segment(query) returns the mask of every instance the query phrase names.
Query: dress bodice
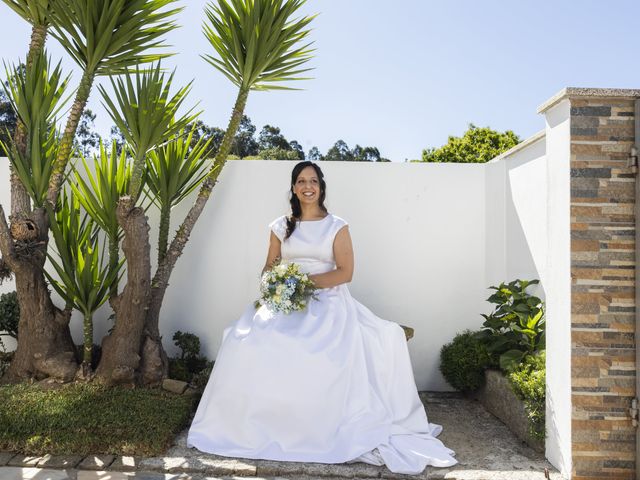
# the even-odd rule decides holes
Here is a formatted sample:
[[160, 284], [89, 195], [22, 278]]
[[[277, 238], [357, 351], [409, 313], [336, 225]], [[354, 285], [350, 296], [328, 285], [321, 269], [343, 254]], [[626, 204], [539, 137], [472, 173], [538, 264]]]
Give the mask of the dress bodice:
[[285, 240], [286, 230], [286, 216], [279, 217], [269, 224], [270, 228], [281, 241], [281, 256], [283, 261], [298, 263], [305, 272], [312, 274], [322, 273], [335, 269], [335, 258], [333, 252], [333, 242], [338, 231], [347, 224], [345, 220], [333, 214], [329, 214], [322, 219], [310, 221], [299, 221], [292, 235]]

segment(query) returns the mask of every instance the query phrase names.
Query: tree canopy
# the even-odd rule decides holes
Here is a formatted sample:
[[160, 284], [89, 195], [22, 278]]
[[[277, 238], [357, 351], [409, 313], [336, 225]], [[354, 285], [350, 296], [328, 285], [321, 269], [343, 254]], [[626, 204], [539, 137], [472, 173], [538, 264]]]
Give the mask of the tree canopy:
[[[389, 162], [389, 160], [381, 156], [377, 147], [362, 147], [356, 144], [356, 146], [351, 150], [344, 140], [338, 140], [327, 152], [325, 156], [319, 155], [321, 156], [320, 160], [331, 161], [359, 161], [382, 162]], [[317, 150], [313, 152], [314, 156], [320, 154]]]
[[485, 163], [518, 144], [522, 140], [512, 131], [499, 132], [487, 127], [477, 127], [473, 124], [469, 124], [469, 128], [461, 137], [449, 136], [447, 143], [441, 147], [423, 149], [421, 162], [444, 162], [467, 163]]

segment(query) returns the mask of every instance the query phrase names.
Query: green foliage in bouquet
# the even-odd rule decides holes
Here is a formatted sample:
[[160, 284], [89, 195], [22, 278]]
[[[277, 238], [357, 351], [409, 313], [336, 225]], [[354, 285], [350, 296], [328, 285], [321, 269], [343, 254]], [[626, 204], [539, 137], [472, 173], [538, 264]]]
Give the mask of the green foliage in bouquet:
[[[194, 334], [186, 332], [176, 331], [173, 337], [174, 343], [181, 351], [180, 357], [169, 358], [169, 377], [174, 379], [192, 383], [195, 377], [199, 379], [200, 384], [203, 376], [198, 374], [206, 370], [211, 371], [212, 363], [204, 356], [200, 355], [200, 339]], [[206, 385], [206, 378], [204, 381]]]
[[485, 319], [482, 331], [477, 335], [486, 345], [494, 361], [503, 371], [508, 372], [516, 368], [526, 356], [545, 349], [545, 329], [544, 306], [540, 298], [529, 294], [525, 290], [529, 285], [538, 284], [540, 280], [521, 280], [517, 279], [507, 284], [503, 282], [498, 287], [494, 286], [488, 287], [497, 291], [486, 300], [497, 305], [490, 315], [481, 314]]
[[525, 407], [529, 422], [529, 434], [534, 438], [544, 440], [545, 436], [545, 365], [546, 353], [543, 351], [537, 354], [527, 356], [522, 364], [521, 364], [511, 373], [508, 376], [510, 383], [516, 395], [524, 401]]
[[441, 350], [440, 355], [441, 360], [440, 367], [441, 372], [449, 384], [458, 390], [465, 392], [472, 392], [482, 386], [485, 376], [484, 372], [491, 360], [490, 355], [485, 345], [478, 337], [477, 332], [472, 332], [467, 330], [456, 335], [451, 343], [444, 345]]

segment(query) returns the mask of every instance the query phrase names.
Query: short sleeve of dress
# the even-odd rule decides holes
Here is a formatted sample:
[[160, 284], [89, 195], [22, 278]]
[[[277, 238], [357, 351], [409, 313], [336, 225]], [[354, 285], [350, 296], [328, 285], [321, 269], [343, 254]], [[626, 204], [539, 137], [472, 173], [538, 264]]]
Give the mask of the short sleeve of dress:
[[332, 230], [333, 228], [332, 236], [335, 237], [339, 230], [348, 225], [348, 222], [342, 218], [335, 215], [333, 215], [333, 219]]
[[286, 232], [286, 216], [283, 215], [279, 217], [272, 221], [269, 225], [270, 230], [273, 231], [280, 241], [282, 242], [285, 236]]

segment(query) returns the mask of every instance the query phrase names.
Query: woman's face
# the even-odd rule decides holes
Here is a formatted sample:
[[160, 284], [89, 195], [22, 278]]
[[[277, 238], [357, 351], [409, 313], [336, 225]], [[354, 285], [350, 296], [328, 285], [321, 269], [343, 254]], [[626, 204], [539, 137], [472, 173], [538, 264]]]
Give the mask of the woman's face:
[[319, 179], [314, 168], [310, 166], [303, 169], [298, 176], [293, 187], [293, 191], [299, 200], [301, 204], [305, 204], [310, 205], [318, 203], [320, 194], [321, 192]]

